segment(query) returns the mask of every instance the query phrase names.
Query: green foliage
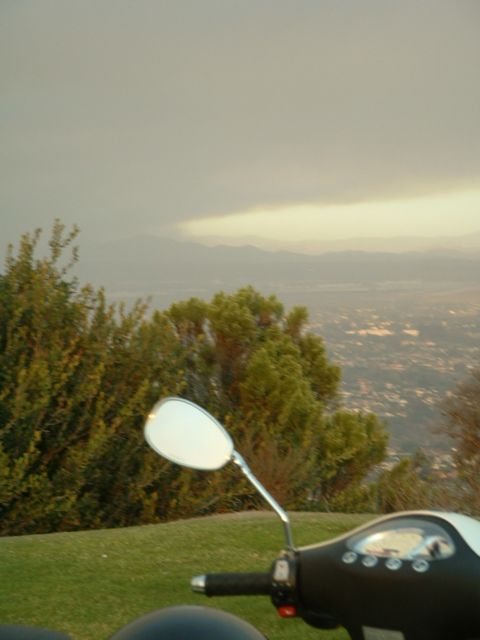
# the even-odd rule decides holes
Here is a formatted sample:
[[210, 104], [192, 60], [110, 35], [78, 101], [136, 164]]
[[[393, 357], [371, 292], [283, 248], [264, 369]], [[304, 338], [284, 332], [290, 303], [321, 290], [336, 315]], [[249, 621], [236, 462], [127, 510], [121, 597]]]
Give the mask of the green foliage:
[[[16, 258], [10, 250], [5, 271], [0, 278], [0, 530], [7, 534], [128, 524], [142, 520], [147, 491], [158, 472], [158, 464], [143, 446], [141, 428], [146, 405], [152, 403], [158, 394], [178, 389], [175, 358], [165, 323], [154, 322], [147, 326], [143, 320], [144, 307], [138, 303], [130, 312], [107, 305], [103, 291], [95, 292], [89, 287], [80, 288], [74, 279], [67, 279], [67, 272], [77, 255], [73, 249], [71, 262], [64, 268], [58, 264], [62, 251], [71, 246], [77, 231], [65, 235], [63, 226], [57, 221], [53, 229], [49, 256], [38, 260], [33, 257], [40, 233], [23, 236]], [[163, 352], [163, 368], [158, 365], [157, 354]]]
[[369, 487], [363, 487], [362, 482], [372, 469], [384, 459], [388, 438], [384, 426], [374, 414], [354, 414], [343, 411], [339, 411], [326, 418], [324, 428], [320, 435], [320, 443], [318, 461], [319, 489], [317, 498], [319, 507], [336, 510], [353, 511], [371, 510]]
[[16, 256], [11, 248], [0, 284], [0, 533], [17, 533], [119, 526], [170, 518], [257, 507], [261, 500], [234, 467], [212, 474], [188, 471], [159, 460], [144, 446], [142, 428], [145, 414], [160, 397], [178, 394], [202, 405], [225, 424], [261, 481], [289, 508], [340, 504], [360, 489], [365, 477], [385, 453], [386, 430], [374, 416], [353, 414], [338, 409], [339, 369], [328, 361], [322, 339], [308, 330], [308, 311], [300, 306], [286, 313], [276, 296], [265, 297], [249, 286], [230, 295], [219, 293], [209, 302], [193, 298], [147, 316], [147, 306], [139, 301], [131, 309], [107, 304], [103, 290], [81, 287], [69, 273], [78, 256], [73, 244], [78, 230], [67, 233], [58, 220], [53, 227], [48, 257], [35, 258], [40, 232], [23, 236]]
[[[280, 502], [289, 508], [309, 508], [329, 505], [340, 494], [354, 485], [359, 487], [373, 467], [384, 458], [387, 438], [384, 426], [372, 415], [360, 415], [337, 410], [339, 369], [328, 361], [322, 339], [307, 330], [308, 314], [305, 308], [297, 307], [286, 314], [280, 302], [273, 296], [266, 298], [248, 286], [231, 295], [219, 292], [209, 304], [196, 299], [173, 305], [166, 314], [173, 324], [179, 340], [185, 348], [187, 377], [184, 395], [205, 407], [227, 426], [234, 437], [238, 448], [247, 459], [254, 472]], [[251, 487], [239, 479], [235, 471], [229, 470], [210, 478], [207, 483], [197, 474], [185, 472], [183, 482], [189, 482], [187, 491], [178, 491], [175, 498], [176, 515], [192, 514], [193, 495], [202, 495], [202, 501], [196, 505], [200, 513], [258, 506], [260, 500]]]

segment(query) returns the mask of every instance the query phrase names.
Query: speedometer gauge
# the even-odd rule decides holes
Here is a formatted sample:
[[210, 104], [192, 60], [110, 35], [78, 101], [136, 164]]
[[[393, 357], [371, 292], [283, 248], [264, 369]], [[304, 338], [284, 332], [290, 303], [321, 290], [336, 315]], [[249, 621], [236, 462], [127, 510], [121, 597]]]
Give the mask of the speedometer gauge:
[[452, 556], [456, 551], [452, 540], [446, 531], [440, 526], [431, 522], [408, 518], [405, 518], [378, 524], [369, 530], [365, 530], [348, 540], [347, 545], [351, 550], [357, 553], [379, 557], [390, 557], [402, 559], [412, 559], [423, 558], [429, 560], [442, 559]]
[[397, 557], [402, 558], [407, 557], [410, 551], [418, 546], [423, 541], [423, 532], [417, 529], [407, 529], [403, 530], [390, 530], [376, 533], [360, 541], [356, 546], [356, 551], [365, 554], [386, 557]]

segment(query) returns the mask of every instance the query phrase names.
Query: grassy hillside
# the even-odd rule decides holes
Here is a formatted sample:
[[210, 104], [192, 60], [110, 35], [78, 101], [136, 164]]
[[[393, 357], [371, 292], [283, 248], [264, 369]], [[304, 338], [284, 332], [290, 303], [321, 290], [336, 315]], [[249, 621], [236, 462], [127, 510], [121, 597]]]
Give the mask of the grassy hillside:
[[[123, 529], [17, 537], [0, 539], [0, 621], [39, 625], [65, 631], [76, 640], [101, 640], [134, 618], [154, 609], [175, 604], [201, 604], [221, 608], [245, 618], [269, 635], [270, 639], [321, 638], [328, 640], [347, 639], [345, 631], [319, 632], [308, 627], [299, 620], [280, 620], [267, 598], [207, 598], [190, 592], [190, 576], [215, 571], [263, 571], [268, 569], [272, 560], [283, 545], [283, 530], [275, 515], [262, 512], [210, 517], [164, 524]], [[331, 538], [365, 521], [365, 515], [309, 514], [293, 514], [295, 544], [300, 546]]]

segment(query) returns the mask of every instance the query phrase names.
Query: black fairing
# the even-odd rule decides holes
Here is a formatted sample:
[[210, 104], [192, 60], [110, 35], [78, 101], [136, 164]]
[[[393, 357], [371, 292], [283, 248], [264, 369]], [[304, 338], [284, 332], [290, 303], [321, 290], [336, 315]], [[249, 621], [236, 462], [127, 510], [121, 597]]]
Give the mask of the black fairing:
[[300, 612], [305, 621], [314, 626], [322, 627], [322, 616], [328, 615], [346, 628], [353, 640], [364, 640], [363, 627], [401, 632], [405, 640], [466, 640], [480, 637], [480, 559], [465, 543], [454, 528], [442, 520], [442, 525], [454, 541], [457, 552], [451, 557], [432, 562], [427, 572], [420, 574], [413, 570], [411, 562], [405, 561], [400, 569], [395, 571], [389, 570], [383, 557], [373, 568], [362, 565], [362, 556], [354, 564], [348, 564], [341, 560], [351, 547], [346, 546], [351, 533], [331, 542], [300, 549], [298, 553], [298, 588], [301, 607]]
[[177, 606], [152, 612], [134, 621], [113, 635], [109, 640], [265, 640], [265, 638], [257, 629], [245, 621], [233, 615], [207, 607], [189, 606]]
[[0, 624], [0, 640], [71, 640], [69, 636], [63, 633], [35, 627], [20, 625], [16, 625]]

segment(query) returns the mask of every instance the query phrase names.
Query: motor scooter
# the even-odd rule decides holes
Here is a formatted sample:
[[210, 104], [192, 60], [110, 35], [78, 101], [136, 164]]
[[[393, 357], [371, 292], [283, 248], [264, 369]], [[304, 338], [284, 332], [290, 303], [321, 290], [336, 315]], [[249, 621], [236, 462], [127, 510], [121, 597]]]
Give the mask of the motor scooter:
[[[464, 515], [437, 511], [408, 511], [381, 517], [331, 541], [298, 548], [294, 544], [289, 516], [255, 477], [242, 457], [234, 448], [233, 441], [222, 425], [202, 408], [182, 398], [165, 398], [152, 409], [145, 426], [145, 439], [155, 451], [172, 462], [195, 469], [216, 470], [231, 462], [235, 463], [279, 516], [284, 528], [285, 546], [267, 571], [256, 573], [210, 574], [194, 577], [191, 584], [194, 591], [210, 596], [243, 595], [267, 595], [282, 618], [299, 617], [308, 624], [319, 629], [345, 628], [353, 640], [480, 640], [480, 522]], [[115, 640], [122, 640], [128, 636], [114, 636]]]

